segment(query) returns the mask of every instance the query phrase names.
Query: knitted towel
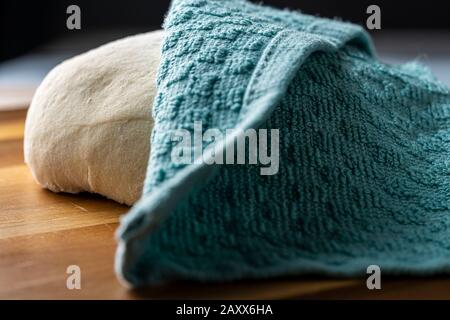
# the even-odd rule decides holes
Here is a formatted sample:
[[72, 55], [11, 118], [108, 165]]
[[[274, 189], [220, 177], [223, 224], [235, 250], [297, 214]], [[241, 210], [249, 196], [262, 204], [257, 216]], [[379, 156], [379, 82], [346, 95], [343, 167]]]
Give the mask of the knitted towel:
[[[387, 66], [374, 57], [371, 41], [363, 29], [354, 25], [256, 5], [240, 0], [178, 0], [173, 2], [165, 22], [166, 32], [153, 111], [155, 125], [152, 135], [152, 148], [143, 197], [123, 219], [118, 233], [119, 243], [115, 269], [127, 282], [134, 286], [176, 279], [215, 281], [310, 273], [352, 276], [365, 274], [368, 265], [378, 264], [383, 272], [424, 274], [450, 271], [450, 91], [419, 65]], [[171, 156], [175, 145], [172, 134], [178, 128], [194, 134], [195, 124], [201, 122], [203, 128], [236, 129], [213, 145], [223, 151], [243, 129], [279, 129], [279, 171], [274, 175], [261, 175], [262, 164], [211, 165], [204, 163], [182, 164], [174, 162]]]

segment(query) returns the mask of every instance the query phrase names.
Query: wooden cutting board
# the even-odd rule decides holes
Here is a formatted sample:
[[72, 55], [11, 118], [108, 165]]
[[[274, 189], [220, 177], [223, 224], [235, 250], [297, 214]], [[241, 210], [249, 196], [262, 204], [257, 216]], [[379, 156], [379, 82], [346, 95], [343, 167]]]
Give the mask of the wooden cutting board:
[[[183, 282], [137, 290], [128, 289], [117, 280], [113, 269], [116, 244], [114, 233], [121, 215], [127, 212], [128, 208], [99, 196], [84, 194], [80, 195], [56, 194], [43, 189], [36, 184], [23, 160], [23, 133], [26, 110], [0, 111], [0, 299], [133, 299], [156, 298], [262, 299], [321, 299], [354, 299], [381, 298], [390, 299], [411, 298], [450, 299], [450, 278], [382, 278], [382, 290], [367, 290], [365, 279], [334, 279], [303, 277], [293, 277], [260, 281], [244, 281], [222, 284], [202, 284]], [[81, 290], [70, 290], [66, 288], [67, 268], [72, 264], [81, 268]]]

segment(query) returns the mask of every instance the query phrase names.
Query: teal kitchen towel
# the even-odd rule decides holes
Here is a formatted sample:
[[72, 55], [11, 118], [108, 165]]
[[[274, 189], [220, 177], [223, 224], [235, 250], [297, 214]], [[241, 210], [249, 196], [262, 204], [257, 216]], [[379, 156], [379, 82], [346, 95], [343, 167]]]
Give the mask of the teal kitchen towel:
[[[152, 149], [142, 198], [122, 220], [118, 233], [119, 243], [116, 259], [116, 269], [121, 278], [133, 286], [183, 279], [202, 281], [219, 281], [298, 274], [324, 274], [342, 276], [364, 275], [368, 266], [374, 264], [390, 274], [426, 274], [450, 271], [450, 91], [419, 64], [389, 66], [377, 61], [370, 38], [363, 29], [355, 25], [257, 5], [241, 0], [174, 0], [164, 24], [166, 33], [157, 83], [157, 93], [152, 112], [155, 124], [151, 139]], [[251, 130], [273, 134], [266, 139], [267, 155], [278, 153], [278, 165], [271, 169], [266, 163], [220, 164], [218, 155], [237, 156], [230, 151]], [[217, 133], [199, 143], [186, 144], [199, 128]], [[181, 153], [186, 161], [175, 161], [182, 140], [185, 147]], [[252, 152], [249, 138], [244, 145], [249, 160]]]

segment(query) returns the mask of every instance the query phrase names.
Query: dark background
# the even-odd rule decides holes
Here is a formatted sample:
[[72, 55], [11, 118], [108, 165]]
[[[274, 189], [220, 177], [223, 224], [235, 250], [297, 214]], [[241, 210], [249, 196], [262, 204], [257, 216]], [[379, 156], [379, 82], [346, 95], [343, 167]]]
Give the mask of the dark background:
[[[80, 34], [88, 33], [94, 30], [112, 29], [123, 30], [124, 36], [129, 30], [145, 32], [160, 27], [169, 4], [170, 0], [128, 0], [124, 1], [90, 0], [74, 0], [70, 1], [62, 0], [32, 1], [12, 0], [0, 0], [0, 61], [26, 53], [38, 46], [50, 40], [63, 37], [69, 33], [76, 32]], [[348, 0], [344, 1], [330, 0], [263, 0], [264, 3], [279, 7], [288, 7], [292, 9], [299, 9], [306, 13], [329, 17], [339, 16], [343, 19], [364, 25], [367, 17], [366, 8], [371, 4], [378, 4], [381, 8], [383, 29], [450, 29], [450, 1], [425, 1], [387, 0]], [[71, 3], [81, 6], [82, 29], [75, 31], [66, 30], [66, 9]]]

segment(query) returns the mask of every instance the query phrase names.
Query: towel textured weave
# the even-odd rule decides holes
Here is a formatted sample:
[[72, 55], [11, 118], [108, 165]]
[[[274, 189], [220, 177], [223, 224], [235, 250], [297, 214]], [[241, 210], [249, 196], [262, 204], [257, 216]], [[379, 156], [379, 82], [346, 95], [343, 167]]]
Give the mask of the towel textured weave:
[[[252, 4], [241, 0], [178, 0], [173, 2], [165, 22], [166, 31], [153, 111], [155, 125], [152, 135], [152, 148], [143, 197], [123, 220], [118, 235], [120, 241], [116, 259], [116, 271], [133, 286], [175, 279], [214, 281], [308, 273], [342, 275], [363, 275], [370, 264], [380, 265], [382, 272], [424, 274], [450, 271], [450, 91], [419, 65], [387, 66], [376, 59], [370, 39], [363, 29], [355, 25]], [[186, 129], [192, 132], [196, 121], [202, 121], [203, 128], [236, 129], [260, 128], [279, 129], [280, 169], [276, 175], [260, 175], [260, 165], [239, 165], [175, 164], [171, 158], [173, 129]], [[219, 144], [224, 148], [231, 141], [223, 140]]]

